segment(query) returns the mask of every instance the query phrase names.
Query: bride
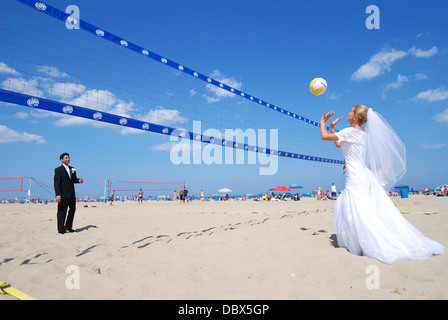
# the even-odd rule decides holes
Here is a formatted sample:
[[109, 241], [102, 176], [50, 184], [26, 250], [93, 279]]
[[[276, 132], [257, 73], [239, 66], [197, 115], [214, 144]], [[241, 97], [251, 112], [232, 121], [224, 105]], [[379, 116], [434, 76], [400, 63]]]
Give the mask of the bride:
[[[338, 245], [349, 250], [352, 254], [369, 256], [385, 263], [391, 263], [400, 258], [425, 259], [435, 254], [443, 254], [444, 247], [440, 244], [427, 238], [406, 220], [390, 199], [385, 189], [390, 189], [404, 174], [406, 170], [406, 153], [405, 146], [392, 128], [379, 114], [363, 105], [357, 105], [349, 112], [347, 120], [351, 126], [338, 132], [333, 128], [341, 119], [331, 120], [330, 133], [326, 131], [326, 122], [333, 116], [335, 112], [324, 113], [320, 124], [322, 140], [332, 141], [343, 150], [346, 169], [346, 185], [342, 193], [335, 203], [334, 211]], [[366, 131], [362, 131], [362, 125], [367, 122]]]

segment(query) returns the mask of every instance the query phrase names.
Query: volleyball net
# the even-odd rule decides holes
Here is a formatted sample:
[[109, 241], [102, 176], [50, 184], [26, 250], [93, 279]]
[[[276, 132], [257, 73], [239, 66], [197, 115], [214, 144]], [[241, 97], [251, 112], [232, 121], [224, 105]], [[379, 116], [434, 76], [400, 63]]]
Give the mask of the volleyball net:
[[[123, 37], [83, 20], [72, 11], [68, 13], [45, 2], [30, 0], [0, 0], [0, 101], [32, 108], [35, 112], [50, 111], [61, 115], [56, 121], [58, 126], [111, 124], [121, 127], [122, 132], [141, 130], [164, 135], [179, 135], [179, 139], [187, 139], [239, 149], [290, 158], [338, 164], [343, 164], [340, 152], [321, 141], [319, 130], [320, 123], [262, 98], [244, 91], [242, 81], [233, 76], [225, 75], [216, 69], [207, 74], [158, 54]], [[226, 136], [225, 129], [256, 129], [278, 129], [278, 145], [273, 149], [268, 136], [266, 141], [235, 141], [235, 137]], [[194, 125], [199, 120], [203, 129], [216, 129], [217, 134], [212, 135], [194, 131]]]
[[27, 198], [30, 199], [46, 199], [54, 197], [54, 190], [50, 186], [39, 180], [35, 178], [30, 177], [20, 178], [0, 178], [0, 198], [3, 199], [12, 199], [10, 198], [23, 199]]
[[0, 192], [19, 192], [23, 191], [23, 178], [0, 178]]

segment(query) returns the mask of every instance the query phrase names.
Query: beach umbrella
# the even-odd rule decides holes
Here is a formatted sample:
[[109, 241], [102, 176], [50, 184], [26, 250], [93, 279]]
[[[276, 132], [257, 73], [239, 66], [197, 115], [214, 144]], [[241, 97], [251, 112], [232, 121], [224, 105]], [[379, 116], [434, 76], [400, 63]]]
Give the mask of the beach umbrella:
[[224, 193], [231, 192], [233, 191], [227, 188], [223, 188], [217, 191]]
[[279, 186], [275, 187], [269, 190], [278, 191], [291, 191], [290, 189], [284, 186]]
[[298, 189], [303, 188], [303, 186], [299, 184], [292, 184], [294, 185], [290, 185], [289, 188], [292, 189]]

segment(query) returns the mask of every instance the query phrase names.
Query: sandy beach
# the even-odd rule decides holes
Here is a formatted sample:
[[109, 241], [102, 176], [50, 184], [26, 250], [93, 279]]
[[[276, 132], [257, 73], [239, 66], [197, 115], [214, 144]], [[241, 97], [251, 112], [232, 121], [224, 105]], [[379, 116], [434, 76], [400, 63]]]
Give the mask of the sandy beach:
[[[367, 257], [354, 255], [337, 246], [332, 209], [335, 201], [305, 198], [300, 201], [255, 201], [193, 202], [183, 205], [177, 202], [117, 202], [112, 206], [102, 203], [78, 203], [74, 226], [75, 233], [59, 235], [56, 226], [56, 204], [12, 204], [0, 205], [0, 227], [2, 238], [0, 245], [0, 280], [37, 299], [288, 299], [448, 299], [448, 253], [420, 261], [403, 259], [389, 265]], [[405, 199], [394, 197], [393, 201], [409, 221], [428, 237], [448, 247], [448, 197], [411, 195]], [[374, 271], [377, 287], [368, 286]], [[0, 295], [0, 300], [16, 299], [6, 295]]]

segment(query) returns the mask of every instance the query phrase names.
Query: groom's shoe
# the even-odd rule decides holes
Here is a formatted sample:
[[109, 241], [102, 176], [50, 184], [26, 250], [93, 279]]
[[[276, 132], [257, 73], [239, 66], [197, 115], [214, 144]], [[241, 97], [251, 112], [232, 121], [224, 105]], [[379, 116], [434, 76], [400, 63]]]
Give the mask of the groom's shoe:
[[71, 228], [67, 228], [66, 231], [66, 232], [73, 233], [76, 231]]

